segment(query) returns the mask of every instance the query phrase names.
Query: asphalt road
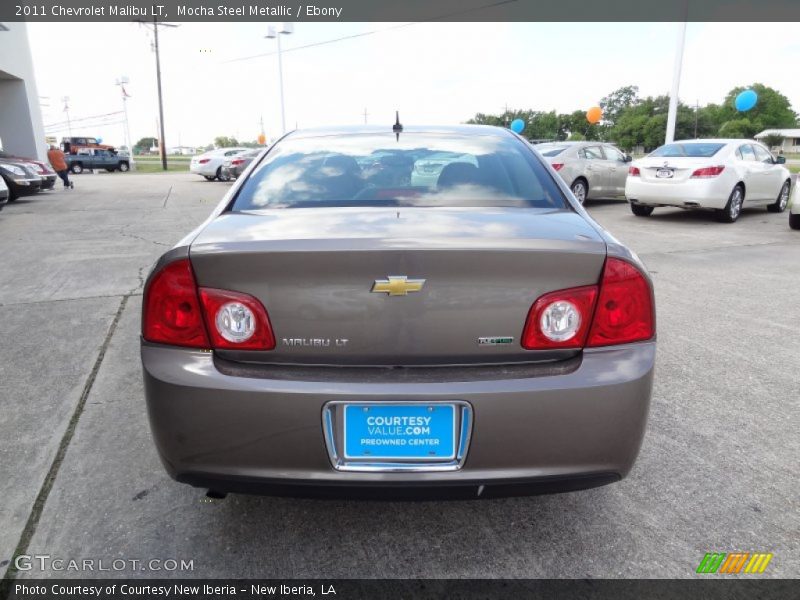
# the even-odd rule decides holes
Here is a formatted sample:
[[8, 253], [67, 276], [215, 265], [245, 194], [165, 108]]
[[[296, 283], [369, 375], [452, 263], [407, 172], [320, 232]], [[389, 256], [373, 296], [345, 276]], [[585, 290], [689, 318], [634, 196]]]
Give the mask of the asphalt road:
[[789, 230], [787, 215], [746, 209], [736, 225], [717, 224], [709, 214], [660, 209], [650, 219], [635, 218], [621, 202], [590, 203], [590, 213], [641, 255], [654, 277], [658, 310], [659, 353], [651, 416], [640, 458], [626, 481], [599, 489], [560, 495], [477, 501], [404, 503], [324, 501], [231, 496], [222, 501], [208, 501], [202, 491], [174, 483], [164, 473], [152, 445], [144, 407], [138, 348], [142, 280], [156, 257], [202, 220], [228, 187], [186, 174], [103, 174], [75, 176], [76, 190], [50, 192], [9, 205], [0, 214], [0, 457], [3, 499], [0, 505], [0, 559], [4, 573], [15, 551], [64, 559], [193, 561], [193, 571], [141, 571], [141, 565], [102, 573], [32, 569], [19, 576], [365, 577], [690, 577], [706, 551], [761, 551], [775, 554], [764, 576], [800, 577], [800, 338], [797, 319], [800, 294], [800, 233]]

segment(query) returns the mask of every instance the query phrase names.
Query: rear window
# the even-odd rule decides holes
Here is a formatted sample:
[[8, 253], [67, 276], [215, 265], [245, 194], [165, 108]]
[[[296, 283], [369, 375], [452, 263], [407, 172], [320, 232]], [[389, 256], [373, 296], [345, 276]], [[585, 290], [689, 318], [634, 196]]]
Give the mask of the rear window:
[[398, 140], [393, 133], [287, 138], [275, 145], [248, 178], [235, 199], [233, 209], [238, 211], [274, 208], [349, 206], [512, 206], [547, 208], [566, 208], [566, 201], [552, 178], [527, 146], [512, 136], [401, 133]]
[[553, 157], [557, 156], [566, 150], [567, 150], [568, 146], [563, 145], [559, 146], [544, 144], [536, 146], [536, 150], [540, 152], [541, 155], [545, 157]]
[[684, 143], [682, 144], [674, 143], [665, 145], [652, 152], [649, 156], [654, 157], [710, 157], [715, 155], [726, 144], [722, 143]]

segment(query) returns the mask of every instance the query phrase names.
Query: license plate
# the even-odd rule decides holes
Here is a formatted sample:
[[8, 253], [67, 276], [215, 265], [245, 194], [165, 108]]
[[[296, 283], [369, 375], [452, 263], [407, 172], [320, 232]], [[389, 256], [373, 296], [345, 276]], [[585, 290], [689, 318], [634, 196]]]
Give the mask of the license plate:
[[430, 460], [440, 461], [454, 459], [456, 455], [456, 406], [451, 404], [353, 404], [344, 406], [344, 454], [346, 459], [361, 459], [384, 460], [400, 459], [425, 461]]
[[672, 178], [674, 175], [674, 171], [671, 169], [658, 169], [656, 173], [656, 177], [659, 178]]

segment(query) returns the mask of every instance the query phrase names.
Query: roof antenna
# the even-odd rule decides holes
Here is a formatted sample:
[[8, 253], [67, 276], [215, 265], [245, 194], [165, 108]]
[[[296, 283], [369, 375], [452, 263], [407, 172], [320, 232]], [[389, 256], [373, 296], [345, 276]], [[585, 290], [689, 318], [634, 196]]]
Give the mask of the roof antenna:
[[399, 143], [399, 136], [402, 131], [403, 131], [403, 127], [399, 119], [399, 111], [396, 111], [396, 121], [394, 125], [393, 126], [393, 131], [396, 135], [396, 138]]

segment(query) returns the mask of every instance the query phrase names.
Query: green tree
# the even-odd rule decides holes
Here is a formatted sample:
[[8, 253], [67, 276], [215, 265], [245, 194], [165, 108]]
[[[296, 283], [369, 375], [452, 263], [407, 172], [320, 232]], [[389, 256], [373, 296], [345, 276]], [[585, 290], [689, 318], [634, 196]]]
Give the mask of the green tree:
[[633, 106], [639, 103], [638, 93], [639, 87], [631, 85], [622, 87], [612, 92], [600, 100], [599, 106], [603, 109], [603, 121], [608, 125], [613, 127], [623, 112]]
[[[759, 83], [755, 83], [748, 87], [739, 86], [732, 89], [726, 96], [722, 104], [720, 112], [721, 121], [719, 134], [728, 137], [730, 133], [737, 133], [736, 137], [752, 138], [755, 134], [766, 129], [783, 128], [789, 128], [795, 126], [798, 116], [792, 109], [788, 98], [773, 88]], [[745, 89], [752, 89], [759, 95], [756, 105], [749, 111], [742, 113], [735, 109], [735, 99]]]
[[776, 133], [770, 133], [763, 137], [762, 141], [767, 147], [771, 148], [781, 146], [785, 138], [783, 135]]
[[222, 148], [239, 146], [239, 141], [234, 137], [222, 136], [218, 136], [214, 138], [214, 145], [219, 148]]
[[141, 154], [145, 152], [149, 152], [151, 148], [157, 146], [157, 139], [153, 137], [145, 137], [137, 141], [133, 149], [134, 154]]

